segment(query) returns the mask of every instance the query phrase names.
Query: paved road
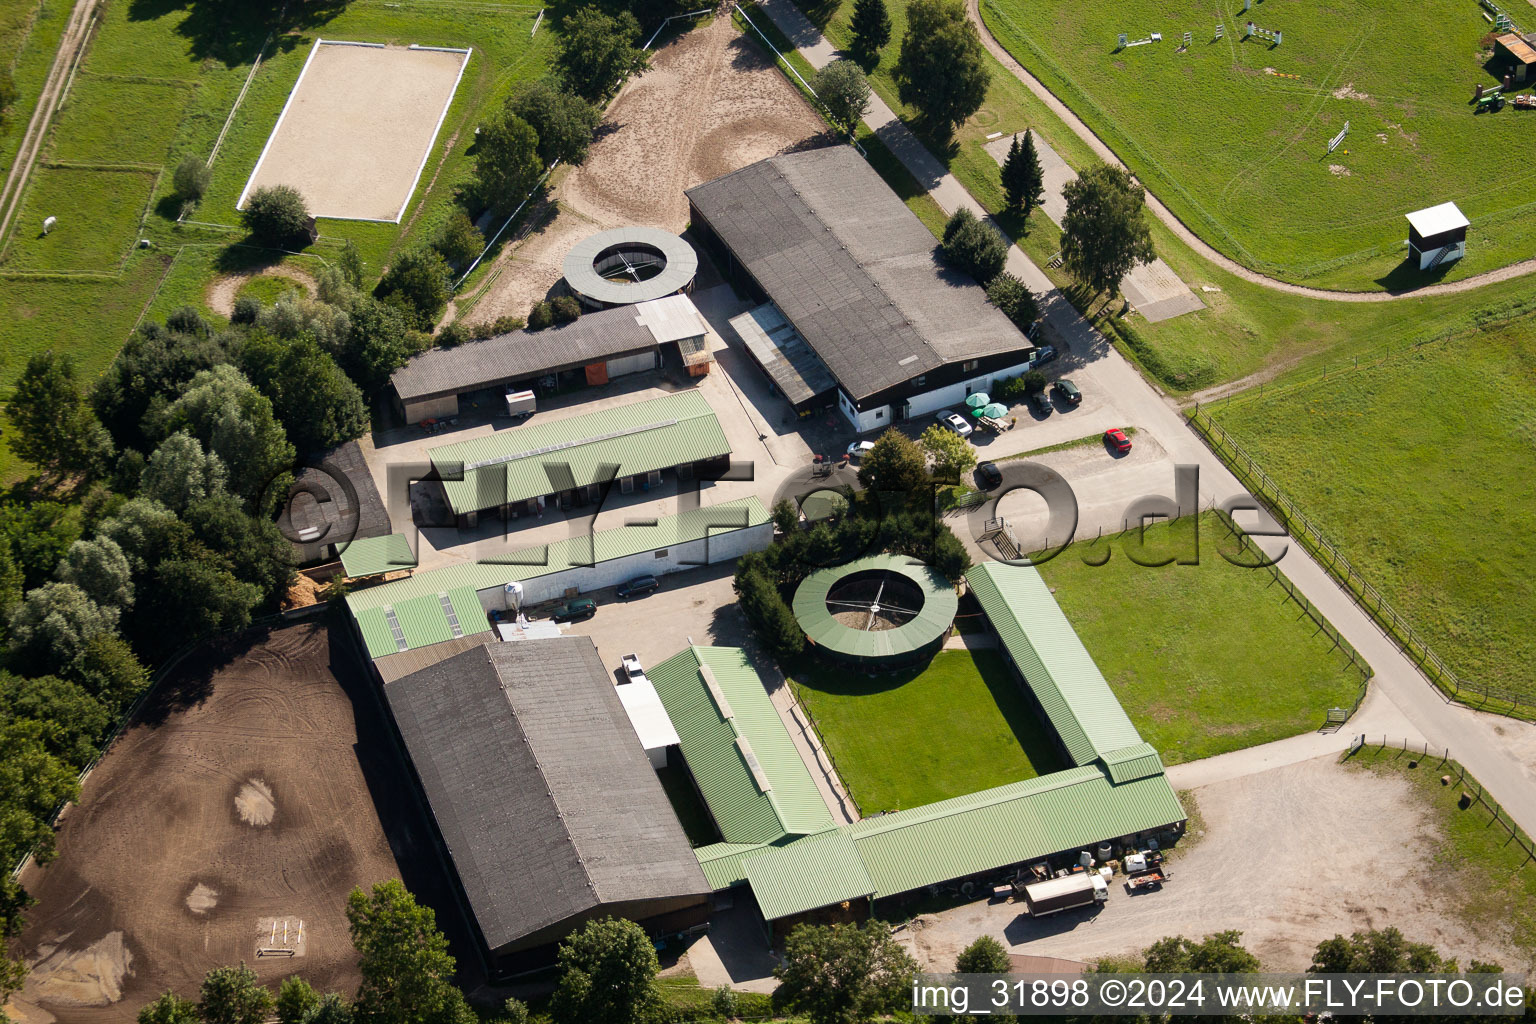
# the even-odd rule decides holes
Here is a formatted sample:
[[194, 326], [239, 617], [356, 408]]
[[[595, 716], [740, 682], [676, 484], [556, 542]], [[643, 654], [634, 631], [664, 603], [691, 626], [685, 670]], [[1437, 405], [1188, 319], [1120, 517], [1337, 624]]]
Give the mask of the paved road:
[[[1536, 272], [1536, 259], [1526, 260], [1457, 281], [1428, 285], [1410, 290], [1360, 292], [1331, 290], [1297, 285], [1263, 275], [1233, 260], [1212, 247], [1195, 234], [1154, 195], [1148, 190], [1147, 203], [1157, 217], [1196, 253], [1234, 275], [1272, 290], [1330, 301], [1353, 302], [1378, 302], [1464, 292]], [[987, 49], [1040, 99], [1105, 162], [1117, 166], [1124, 166], [1111, 149], [1042, 83], [1020, 65], [994, 37], [980, 15], [979, 0], [967, 0], [968, 13]]]
[[[1407, 723], [1418, 735], [1400, 737], [1450, 750], [1529, 834], [1536, 835], [1536, 727], [1450, 704], [1319, 565], [1297, 546], [1282, 538], [1260, 542], [1272, 556], [1284, 552], [1279, 563], [1287, 576], [1374, 667], [1376, 692], [1392, 704], [1362, 722]], [[1021, 278], [1039, 298], [1049, 327], [1066, 349], [1064, 360], [1081, 386], [1110, 395], [1125, 421], [1155, 438], [1174, 463], [1199, 466], [1201, 506], [1245, 493], [1239, 482], [1191, 430], [1184, 419], [1074, 308], [1016, 246], [1010, 250], [1007, 269]], [[963, 206], [984, 217], [983, 209], [876, 96], [866, 122], [918, 178], [946, 213]], [[833, 58], [835, 50], [788, 0], [762, 0], [760, 7], [813, 65], [820, 68]], [[1263, 771], [1263, 755], [1250, 755], [1224, 770]], [[1140, 493], [1132, 489], [1125, 494], [1128, 501]]]

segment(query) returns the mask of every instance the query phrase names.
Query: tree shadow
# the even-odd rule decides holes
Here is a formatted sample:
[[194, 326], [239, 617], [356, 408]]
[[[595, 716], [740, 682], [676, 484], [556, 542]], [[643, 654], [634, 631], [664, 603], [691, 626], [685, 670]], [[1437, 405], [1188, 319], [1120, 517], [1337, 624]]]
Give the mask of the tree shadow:
[[130, 0], [128, 14], [130, 21], [153, 21], [172, 16], [181, 11], [189, 12], [175, 27], [175, 33], [188, 41], [188, 56], [198, 61], [216, 60], [230, 67], [249, 65], [255, 60], [262, 45], [272, 35], [275, 53], [285, 53], [310, 43], [303, 33], [324, 25], [346, 9], [346, 0], [307, 0], [287, 5], [285, 20], [279, 24], [274, 6], [261, 3], [234, 3], [215, 0]]

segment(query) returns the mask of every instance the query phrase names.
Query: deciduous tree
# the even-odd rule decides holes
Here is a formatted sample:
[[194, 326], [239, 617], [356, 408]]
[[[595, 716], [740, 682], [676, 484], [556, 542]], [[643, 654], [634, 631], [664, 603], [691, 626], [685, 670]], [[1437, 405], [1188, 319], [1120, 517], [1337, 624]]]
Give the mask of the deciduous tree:
[[500, 211], [511, 211], [522, 202], [538, 181], [543, 172], [538, 150], [538, 137], [534, 129], [508, 107], [504, 107], [481, 126], [476, 143], [475, 173], [479, 196], [484, 202]]
[[264, 1024], [274, 1005], [272, 994], [261, 985], [255, 973], [242, 963], [237, 967], [226, 966], [213, 969], [206, 974], [201, 986], [199, 1010], [204, 1024]]
[[29, 591], [10, 623], [10, 639], [23, 666], [35, 672], [67, 672], [83, 658], [88, 642], [97, 635], [113, 633], [119, 620], [119, 609], [99, 606], [81, 589], [71, 584], [53, 582]]
[[12, 428], [7, 440], [15, 454], [53, 476], [93, 476], [105, 470], [114, 451], [112, 441], [82, 397], [73, 360], [50, 350], [31, 355], [4, 409]]
[[167, 432], [185, 429], [220, 458], [228, 472], [228, 486], [252, 504], [266, 492], [276, 493], [294, 463], [295, 451], [275, 417], [270, 400], [233, 366], [223, 365], [198, 373], [181, 396], [168, 406], [165, 421]]
[[655, 979], [660, 967], [652, 941], [640, 926], [629, 920], [608, 918], [592, 921], [561, 943], [558, 955], [559, 977], [551, 1006], [552, 1018], [559, 1024], [626, 1024], [649, 1019], [661, 1002]]
[[202, 1024], [196, 1003], [183, 999], [172, 992], [167, 991], [154, 1001], [141, 1009], [137, 1017], [138, 1024]]
[[869, 108], [870, 86], [863, 72], [853, 60], [837, 60], [828, 64], [817, 73], [812, 84], [813, 90], [825, 105], [834, 122], [851, 134], [855, 131]]
[[400, 254], [380, 281], [375, 293], [381, 300], [396, 307], [411, 326], [423, 331], [431, 331], [450, 298], [450, 268], [436, 251], [428, 247], [420, 247]]
[[1259, 969], [1259, 960], [1241, 945], [1241, 931], [1228, 930], [1208, 935], [1198, 943], [1181, 936], [1168, 937], [1158, 941], [1144, 951], [1145, 970], [1150, 973], [1252, 973]]
[[964, 0], [914, 0], [907, 8], [908, 27], [894, 71], [900, 101], [915, 108], [928, 124], [947, 135], [979, 109], [985, 99], [990, 77], [984, 49], [976, 29], [966, 17]]
[[170, 436], [152, 453], [141, 474], [139, 488], [142, 496], [158, 503], [175, 512], [181, 512], [194, 502], [223, 491], [227, 471], [216, 453], [205, 451], [198, 439], [184, 431], [178, 431]]
[[1064, 187], [1067, 209], [1062, 227], [1061, 250], [1064, 268], [1098, 294], [1113, 293], [1134, 265], [1150, 263], [1155, 257], [1145, 213], [1145, 190], [1133, 183], [1124, 168], [1101, 164], [1084, 172]]
[[912, 440], [895, 428], [891, 428], [878, 438], [873, 446], [861, 459], [858, 474], [859, 483], [866, 488], [875, 491], [914, 494], [924, 497], [928, 492], [928, 478], [926, 457], [923, 452]]
[[994, 277], [986, 286], [987, 299], [1006, 315], [1022, 331], [1026, 331], [1039, 316], [1039, 309], [1036, 299], [1023, 282], [1011, 274], [1004, 272]]
[[75, 584], [100, 606], [114, 607], [123, 612], [132, 606], [134, 595], [131, 565], [118, 543], [107, 537], [96, 537], [89, 540], [77, 540], [70, 547], [58, 566], [57, 575], [60, 582]]
[[295, 240], [306, 230], [309, 214], [304, 198], [298, 190], [289, 185], [274, 185], [255, 188], [249, 195], [241, 217], [245, 227], [256, 240], [264, 244], [281, 247]]
[[914, 959], [891, 937], [888, 925], [871, 919], [861, 927], [845, 924], [826, 926], [798, 925], [786, 939], [783, 962], [773, 973], [782, 983], [776, 995], [787, 1006], [807, 1015], [814, 1024], [854, 1024], [910, 1008], [912, 980], [918, 968]]
[[400, 881], [391, 879], [374, 885], [370, 893], [355, 888], [348, 898], [347, 913], [353, 943], [360, 955], [359, 968], [363, 978], [354, 1002], [354, 1017], [358, 1024], [476, 1024], [477, 1019], [453, 981], [455, 962], [430, 908], [419, 906]]
[[964, 949], [957, 958], [955, 969], [956, 973], [1006, 973], [1010, 971], [1011, 964], [1007, 951], [997, 939], [989, 935], [984, 935], [979, 937]]
[[526, 87], [507, 102], [512, 112], [533, 128], [537, 137], [537, 152], [541, 163], [545, 168], [558, 161], [577, 166], [585, 160], [595, 131], [602, 120], [601, 112], [583, 97], [561, 88], [557, 80], [544, 78]]
[[201, 199], [211, 181], [212, 174], [211, 170], [204, 161], [194, 156], [187, 156], [178, 164], [173, 177], [173, 185], [177, 195], [185, 201], [196, 201]]
[[463, 210], [455, 209], [440, 229], [433, 243], [434, 247], [450, 265], [460, 268], [467, 267], [481, 252], [485, 244], [483, 235]]
[[559, 77], [573, 93], [591, 102], [598, 102], [628, 74], [642, 72], [648, 67], [649, 55], [639, 48], [640, 26], [634, 15], [625, 10], [611, 15], [596, 7], [583, 7], [568, 15], [562, 24], [554, 66]]
[[945, 262], [970, 275], [979, 283], [985, 285], [1001, 273], [1006, 263], [1009, 245], [1006, 239], [989, 223], [979, 220], [968, 208], [962, 207], [955, 211], [946, 224], [940, 250]]
[[302, 335], [287, 341], [257, 332], [247, 339], [241, 354], [241, 366], [251, 381], [271, 400], [274, 411], [297, 450], [307, 453], [322, 451], [360, 436], [367, 427], [368, 418], [359, 389], [342, 371], [333, 358], [312, 339]]
[[975, 450], [969, 442], [954, 432], [935, 423], [929, 426], [920, 437], [919, 446], [934, 459], [933, 477], [950, 482], [958, 482], [962, 474], [974, 467], [977, 461]]

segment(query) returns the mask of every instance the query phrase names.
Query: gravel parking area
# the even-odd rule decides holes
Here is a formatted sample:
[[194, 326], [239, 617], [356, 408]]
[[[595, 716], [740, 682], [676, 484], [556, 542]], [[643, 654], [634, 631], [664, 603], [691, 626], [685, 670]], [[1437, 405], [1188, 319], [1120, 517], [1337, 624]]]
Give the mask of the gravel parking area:
[[1457, 898], [1424, 864], [1421, 847], [1431, 819], [1404, 780], [1348, 770], [1330, 756], [1207, 786], [1194, 792], [1204, 833], [1188, 835], [1170, 863], [1174, 877], [1161, 891], [1130, 897], [1118, 883], [1111, 886], [1110, 901], [1098, 911], [1070, 911], [1036, 921], [1023, 916], [1020, 905], [976, 903], [917, 919], [902, 935], [921, 961], [935, 969], [951, 970], [957, 953], [980, 934], [993, 934], [1016, 952], [1092, 961], [1107, 955], [1134, 953], [1166, 935], [1198, 937], [1228, 928], [1244, 932], [1244, 943], [1270, 970], [1304, 970], [1317, 943], [1338, 933], [1395, 926], [1412, 940], [1427, 942], [1464, 963], [1480, 957], [1520, 970], [1524, 958], [1502, 942], [1497, 926], [1473, 928], [1456, 914]]

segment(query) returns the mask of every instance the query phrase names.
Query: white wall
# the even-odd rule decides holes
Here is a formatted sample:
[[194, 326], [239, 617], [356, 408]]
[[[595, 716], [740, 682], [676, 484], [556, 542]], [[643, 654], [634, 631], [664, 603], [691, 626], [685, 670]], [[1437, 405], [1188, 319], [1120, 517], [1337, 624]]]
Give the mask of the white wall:
[[880, 406], [861, 412], [855, 409], [844, 393], [838, 389], [839, 409], [857, 433], [865, 433], [884, 429], [893, 423], [893, 413], [889, 405]]
[[[922, 419], [941, 409], [946, 408], [962, 411], [965, 399], [969, 394], [990, 391], [997, 380], [1022, 374], [1032, 367], [1031, 361], [1024, 361], [1017, 365], [940, 388], [914, 395], [907, 400], [908, 409], [907, 416], [910, 420]], [[838, 390], [839, 407], [847, 421], [860, 433], [881, 430], [891, 425], [893, 414], [890, 406], [881, 406], [860, 412], [847, 399], [843, 392]]]
[[[711, 564], [735, 558], [747, 552], [764, 550], [772, 543], [774, 526], [769, 522], [757, 526], [712, 534], [707, 540], [703, 539], [668, 548], [665, 556], [658, 558], [653, 550], [584, 567], [576, 567], [523, 581], [523, 602], [525, 606], [562, 599], [568, 589], [574, 588], [582, 594], [612, 586], [641, 575], [659, 576], [696, 567], [707, 557]], [[478, 592], [482, 606], [488, 611], [508, 609], [504, 588], [499, 585]]]
[[633, 373], [651, 370], [659, 367], [659, 351], [654, 350], [608, 360], [607, 365], [607, 372], [609, 379]]

